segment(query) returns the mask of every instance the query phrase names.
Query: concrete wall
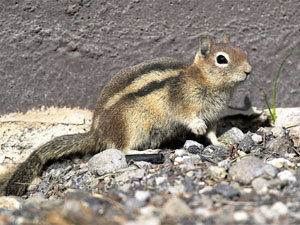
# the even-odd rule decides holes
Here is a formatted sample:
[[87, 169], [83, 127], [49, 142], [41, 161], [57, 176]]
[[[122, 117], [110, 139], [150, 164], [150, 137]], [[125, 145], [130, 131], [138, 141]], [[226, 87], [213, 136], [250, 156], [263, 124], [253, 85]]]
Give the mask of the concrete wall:
[[[191, 62], [197, 50], [199, 34], [207, 33], [219, 39], [225, 31], [235, 44], [247, 49], [254, 69], [250, 80], [256, 80], [271, 93], [273, 79], [281, 61], [290, 50], [300, 44], [300, 0], [252, 0], [236, 0], [170, 1], [163, 0], [155, 1], [123, 0], [97, 1], [87, 0], [61, 1], [47, 0], [14, 1], [2, 0], [0, 6], [0, 114], [18, 111], [25, 111], [33, 107], [48, 106], [76, 106], [93, 109], [101, 90], [114, 74], [124, 67], [157, 57], [167, 56]], [[299, 106], [300, 92], [300, 50], [295, 55], [291, 56], [284, 66], [278, 85], [278, 106]], [[249, 81], [237, 90], [232, 106], [242, 107], [246, 95], [255, 106], [265, 107], [262, 93]]]

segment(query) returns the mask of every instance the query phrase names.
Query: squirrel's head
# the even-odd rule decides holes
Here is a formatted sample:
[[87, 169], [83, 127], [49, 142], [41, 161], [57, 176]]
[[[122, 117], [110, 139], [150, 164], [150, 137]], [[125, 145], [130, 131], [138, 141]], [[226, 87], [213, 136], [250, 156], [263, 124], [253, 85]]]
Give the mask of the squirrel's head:
[[223, 35], [223, 43], [215, 44], [211, 37], [205, 36], [200, 37], [200, 47], [198, 51], [194, 61], [194, 65], [198, 67], [201, 71], [202, 80], [209, 86], [221, 87], [232, 86], [232, 87], [239, 83], [243, 81], [247, 78], [251, 71], [251, 67], [248, 61], [247, 53], [243, 50], [239, 48], [233, 46], [229, 43], [229, 39], [227, 35]]

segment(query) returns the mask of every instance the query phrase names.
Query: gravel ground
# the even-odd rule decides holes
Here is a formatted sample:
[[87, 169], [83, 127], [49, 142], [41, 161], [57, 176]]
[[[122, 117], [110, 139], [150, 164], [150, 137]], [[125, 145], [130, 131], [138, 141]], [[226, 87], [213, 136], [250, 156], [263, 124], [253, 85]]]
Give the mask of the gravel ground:
[[[294, 114], [298, 125], [287, 129], [276, 126], [264, 126], [256, 121], [243, 118], [229, 119], [222, 122], [219, 130], [226, 131], [219, 137], [228, 147], [219, 147], [188, 140], [181, 148], [159, 150], [164, 156], [164, 163], [160, 164], [133, 161], [126, 163], [125, 155], [120, 151], [111, 149], [94, 156], [86, 156], [53, 163], [44, 170], [41, 176], [34, 181], [25, 195], [21, 197], [0, 197], [0, 224], [115, 224], [138, 225], [184, 224], [188, 225], [213, 224], [300, 224], [300, 195], [299, 120], [300, 114]], [[88, 128], [91, 120], [82, 123], [64, 123], [29, 121], [7, 121], [0, 126], [0, 171], [4, 172], [13, 163], [23, 161], [35, 147], [56, 136], [67, 133], [85, 132]], [[292, 122], [285, 113], [285, 118]]]

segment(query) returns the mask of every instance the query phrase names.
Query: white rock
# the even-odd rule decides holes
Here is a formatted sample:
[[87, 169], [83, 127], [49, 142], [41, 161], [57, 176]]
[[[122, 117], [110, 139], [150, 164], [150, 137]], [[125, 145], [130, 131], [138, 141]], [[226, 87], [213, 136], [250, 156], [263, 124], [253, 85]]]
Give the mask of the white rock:
[[187, 151], [183, 149], [179, 149], [175, 150], [174, 154], [180, 157], [184, 155], [187, 155]]
[[150, 192], [148, 191], [141, 191], [139, 190], [135, 192], [135, 198], [140, 201], [147, 201], [145, 200], [149, 199], [150, 195]]
[[155, 217], [150, 217], [152, 218], [138, 218], [137, 220], [133, 221], [128, 221], [124, 223], [121, 224], [126, 225], [159, 225], [161, 224], [159, 218]]
[[205, 208], [197, 208], [195, 209], [195, 213], [197, 216], [201, 216], [201, 218], [207, 218], [212, 215], [212, 213], [209, 209]]
[[192, 145], [196, 146], [201, 150], [205, 149], [203, 148], [205, 147], [201, 144], [195, 141], [191, 140], [187, 140], [185, 143], [183, 148], [187, 150], [192, 146], [194, 146]]
[[277, 117], [275, 124], [275, 126], [283, 127], [287, 127], [294, 126], [300, 123], [300, 107], [295, 107], [297, 108], [280, 108], [276, 109]]
[[[4, 161], [5, 157], [5, 155], [0, 155], [0, 163], [1, 165]], [[1, 145], [0, 144], [0, 146], [1, 146]]]
[[286, 134], [285, 133], [283, 129], [283, 128], [276, 126], [274, 127], [272, 127], [271, 130], [272, 134], [276, 137], [282, 137]]
[[210, 192], [214, 189], [213, 188], [212, 186], [206, 186], [200, 190], [199, 191], [200, 194], [202, 194], [206, 192]]
[[262, 143], [263, 139], [263, 137], [262, 136], [255, 133], [251, 136], [251, 137], [255, 144], [259, 144]]
[[183, 161], [185, 169], [189, 170], [190, 169], [195, 169], [195, 167], [193, 163], [193, 159], [189, 156], [183, 156], [182, 159], [183, 157]]
[[9, 210], [15, 209], [19, 209], [21, 206], [21, 202], [16, 199], [15, 197], [11, 197], [3, 196], [4, 197], [0, 197], [0, 209], [11, 209]]
[[126, 161], [125, 154], [122, 152], [116, 149], [108, 149], [93, 156], [88, 162], [88, 168], [91, 173], [95, 173], [99, 175], [103, 175], [105, 173], [113, 172], [127, 167], [127, 163]]
[[296, 177], [288, 170], [284, 170], [284, 171], [278, 173], [277, 176], [280, 180], [284, 181], [295, 182], [297, 181]]
[[271, 210], [273, 211], [280, 216], [282, 215], [286, 215], [288, 212], [289, 211], [287, 206], [281, 202], [277, 202], [275, 203], [271, 206]]
[[174, 165], [177, 165], [183, 163], [183, 158], [181, 157], [176, 157], [174, 160]]
[[233, 215], [234, 220], [240, 222], [245, 221], [249, 219], [249, 215], [244, 211], [236, 211]]
[[169, 194], [170, 192], [172, 196], [173, 194], [174, 196], [180, 194], [180, 193], [184, 193], [185, 191], [185, 186], [181, 184], [177, 184], [179, 185], [170, 186], [168, 190]]
[[218, 163], [218, 167], [223, 167], [227, 169], [230, 168], [231, 164], [230, 160], [226, 159], [224, 160], [223, 160]]
[[166, 178], [164, 177], [158, 177], [156, 178], [155, 179], [156, 185], [160, 185], [166, 181]]
[[130, 179], [132, 178], [141, 179], [145, 176], [145, 170], [143, 169], [132, 169], [134, 170], [130, 170], [126, 171], [115, 177], [115, 181], [118, 182], [126, 182]]
[[189, 207], [184, 201], [179, 198], [175, 198], [168, 200], [168, 201], [163, 207], [160, 217], [163, 219], [168, 218], [172, 218], [179, 219], [190, 216], [192, 212], [192, 211]]
[[288, 160], [284, 158], [276, 158], [274, 159], [273, 159], [269, 161], [267, 161], [267, 164], [269, 164], [279, 169], [283, 167], [285, 165], [290, 167], [294, 165]]
[[226, 169], [223, 167], [214, 166], [210, 166], [207, 170], [207, 175], [214, 180], [217, 181], [223, 180], [226, 176], [227, 174]]
[[255, 191], [259, 194], [263, 194], [267, 193], [268, 189], [268, 183], [266, 179], [259, 177], [260, 178], [255, 178], [251, 183], [252, 186]]

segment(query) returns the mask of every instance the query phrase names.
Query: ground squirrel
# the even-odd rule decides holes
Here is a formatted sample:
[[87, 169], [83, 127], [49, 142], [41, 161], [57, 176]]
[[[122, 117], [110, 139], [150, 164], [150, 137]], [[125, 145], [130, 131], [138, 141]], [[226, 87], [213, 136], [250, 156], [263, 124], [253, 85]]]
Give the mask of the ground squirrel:
[[223, 36], [223, 43], [216, 44], [209, 36], [201, 36], [200, 41], [200, 47], [191, 65], [169, 58], [158, 59], [126, 68], [117, 73], [102, 91], [95, 108], [92, 125], [90, 131], [86, 133], [60, 136], [41, 146], [32, 153], [14, 172], [5, 184], [4, 195], [21, 195], [25, 192], [28, 185], [41, 171], [46, 162], [77, 153], [95, 153], [110, 148], [116, 148], [124, 151], [132, 149], [140, 150], [159, 147], [162, 142], [175, 136], [180, 131], [179, 127], [185, 127], [191, 130], [195, 135], [202, 135], [206, 133], [208, 126], [223, 115], [235, 87], [247, 78], [251, 70], [246, 52], [230, 44], [227, 36]]

